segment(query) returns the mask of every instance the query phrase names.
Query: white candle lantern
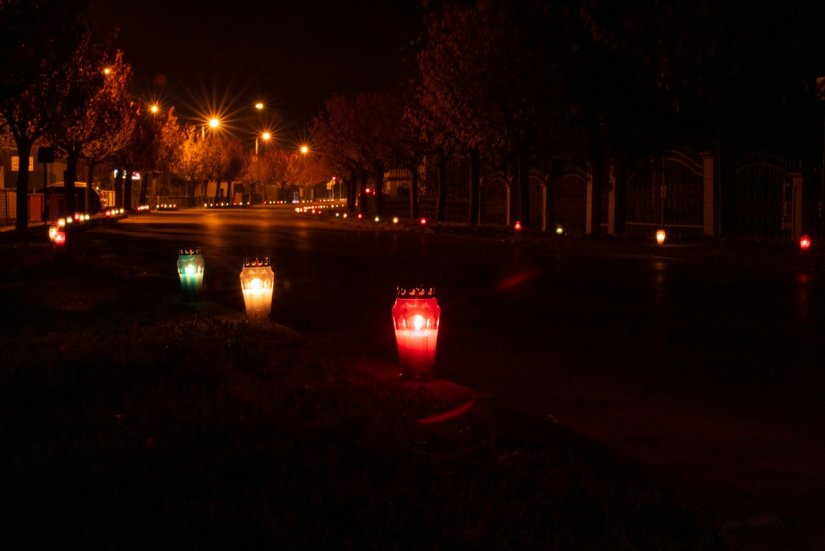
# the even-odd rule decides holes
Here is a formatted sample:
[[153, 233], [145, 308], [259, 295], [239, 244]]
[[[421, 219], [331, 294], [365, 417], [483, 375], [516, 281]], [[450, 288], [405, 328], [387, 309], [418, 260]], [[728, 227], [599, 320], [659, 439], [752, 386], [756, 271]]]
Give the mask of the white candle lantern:
[[204, 269], [204, 260], [200, 248], [194, 248], [190, 249], [180, 249], [177, 262], [177, 266], [183, 294], [186, 300], [194, 300], [200, 293], [202, 288]]
[[424, 287], [404, 288], [398, 287], [396, 300], [392, 309], [392, 314], [400, 363], [403, 375], [415, 378], [427, 375], [432, 369], [434, 364], [440, 319], [440, 307], [437, 302], [434, 287]]
[[659, 245], [663, 245], [666, 239], [666, 233], [664, 229], [659, 229], [656, 233], [656, 240]]
[[244, 259], [243, 267], [240, 276], [241, 286], [247, 315], [253, 319], [265, 319], [270, 316], [275, 276], [272, 270], [269, 258]]

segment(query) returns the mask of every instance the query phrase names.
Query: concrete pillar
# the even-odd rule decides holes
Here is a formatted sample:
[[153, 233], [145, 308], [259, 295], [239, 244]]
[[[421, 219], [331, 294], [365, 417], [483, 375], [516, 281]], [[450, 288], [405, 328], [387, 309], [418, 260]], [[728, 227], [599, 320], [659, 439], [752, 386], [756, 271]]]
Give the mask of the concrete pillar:
[[594, 216], [594, 185], [593, 170], [588, 169], [586, 177], [586, 212], [585, 235], [592, 235], [599, 232], [598, 231], [594, 232], [594, 220], [598, 220], [598, 216]]
[[546, 178], [541, 185], [541, 232], [547, 232], [551, 222], [550, 220], [552, 216], [550, 198], [550, 188], [549, 183]]
[[803, 196], [803, 176], [801, 172], [795, 172], [790, 174], [792, 187], [792, 236], [793, 240], [798, 240], [802, 233], [802, 214], [803, 210], [802, 206]]
[[714, 175], [714, 159], [712, 153], [708, 152], [704, 152], [699, 154], [703, 165], [704, 182], [703, 197], [703, 235], [710, 237], [716, 236], [715, 225], [715, 207], [714, 200], [715, 196]]
[[617, 227], [616, 223], [617, 219], [617, 193], [615, 171], [615, 164], [611, 162], [608, 168], [608, 222], [607, 229], [608, 235], [617, 235]]

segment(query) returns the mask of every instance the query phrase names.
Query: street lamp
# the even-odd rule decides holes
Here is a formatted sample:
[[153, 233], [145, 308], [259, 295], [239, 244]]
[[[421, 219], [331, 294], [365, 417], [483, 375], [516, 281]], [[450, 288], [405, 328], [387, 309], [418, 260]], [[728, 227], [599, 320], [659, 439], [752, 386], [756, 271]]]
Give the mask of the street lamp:
[[255, 141], [255, 154], [257, 157], [259, 150], [259, 139], [264, 142], [268, 142], [272, 137], [270, 132], [265, 131], [260, 134], [260, 136], [256, 136]]
[[302, 144], [299, 149], [299, 150], [302, 155], [306, 155], [309, 154], [310, 150], [310, 147], [307, 145], [306, 144]]
[[201, 138], [203, 139], [205, 136], [206, 127], [208, 126], [211, 130], [216, 130], [221, 126], [221, 122], [218, 116], [214, 115], [207, 119], [206, 123], [201, 126]]
[[159, 105], [156, 103], [154, 103], [150, 105], [149, 109], [152, 114], [158, 114], [160, 109]]

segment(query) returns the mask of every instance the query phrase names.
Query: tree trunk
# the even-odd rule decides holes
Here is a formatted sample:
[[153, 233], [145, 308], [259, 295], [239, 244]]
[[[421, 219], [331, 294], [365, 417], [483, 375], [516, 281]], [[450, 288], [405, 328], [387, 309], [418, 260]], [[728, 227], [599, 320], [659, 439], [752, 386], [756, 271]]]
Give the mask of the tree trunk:
[[350, 213], [355, 213], [356, 209], [357, 195], [357, 172], [354, 170], [352, 170], [346, 183], [347, 185], [347, 211]]
[[409, 194], [410, 218], [414, 220], [418, 219], [419, 215], [418, 186], [418, 178], [419, 180], [418, 168], [414, 162], [410, 167], [411, 173], [411, 180]]
[[123, 185], [124, 169], [118, 169], [115, 178], [115, 207], [119, 208], [123, 207]]
[[65, 206], [66, 212], [62, 214], [68, 216], [72, 216], [77, 209], [75, 198], [75, 184], [77, 176], [78, 151], [68, 151], [67, 162], [67, 168], [64, 174], [64, 186]]
[[140, 205], [147, 205], [147, 189], [150, 184], [152, 180], [152, 171], [146, 171], [143, 178], [141, 180], [141, 184], [140, 195], [139, 199]]
[[445, 220], [447, 193], [447, 154], [441, 151], [438, 156], [437, 173], [437, 184], [438, 188], [437, 192], [436, 211], [436, 220], [441, 222]]
[[375, 166], [375, 172], [374, 176], [375, 180], [375, 195], [376, 215], [381, 216], [383, 215], [383, 191], [384, 171], [385, 169], [383, 161], [378, 161]]
[[214, 203], [217, 205], [220, 201], [222, 188], [221, 187], [221, 182], [218, 178], [216, 181], [216, 187], [214, 199]]
[[19, 169], [17, 177], [16, 192], [16, 231], [22, 231], [28, 229], [28, 183], [29, 179], [28, 168], [28, 160], [31, 154], [32, 142], [19, 140], [17, 143], [19, 162]]
[[84, 211], [87, 213], [91, 213], [91, 197], [93, 182], [94, 171], [96, 163], [95, 159], [88, 159], [87, 179], [86, 184], [85, 197], [84, 201], [85, 205]]
[[470, 202], [469, 207], [469, 223], [475, 225], [480, 224], [480, 156], [477, 149], [473, 148], [469, 150], [470, 162], [469, 187]]
[[132, 206], [132, 171], [128, 169], [124, 171], [124, 199], [123, 208], [127, 211], [131, 210]]
[[366, 170], [363, 169], [358, 171], [358, 178], [359, 212], [365, 215], [369, 214], [368, 213], [367, 208], [367, 200], [366, 187], [367, 179], [368, 175]]

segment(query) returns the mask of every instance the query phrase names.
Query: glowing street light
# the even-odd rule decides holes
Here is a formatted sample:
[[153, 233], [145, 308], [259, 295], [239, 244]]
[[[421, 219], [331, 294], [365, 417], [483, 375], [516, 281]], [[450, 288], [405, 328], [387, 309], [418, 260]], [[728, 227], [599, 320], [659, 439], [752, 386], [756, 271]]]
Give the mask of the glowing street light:
[[260, 134], [260, 136], [256, 136], [255, 141], [255, 154], [257, 157], [259, 150], [259, 139], [265, 143], [271, 140], [272, 136], [270, 132], [265, 131]]
[[190, 249], [180, 249], [177, 264], [183, 295], [186, 300], [193, 300], [199, 295], [202, 287], [204, 270], [204, 260], [200, 248], [194, 248]]
[[213, 129], [217, 129], [220, 125], [220, 120], [216, 117], [211, 117], [209, 121], [209, 126]]
[[307, 145], [306, 144], [302, 144], [299, 149], [299, 150], [302, 155], [306, 155], [309, 154], [310, 150], [310, 147]]
[[261, 111], [264, 109], [264, 103], [261, 101], [259, 101], [255, 103], [254, 106], [256, 110]]
[[434, 287], [399, 288], [396, 294], [396, 300], [392, 309], [392, 315], [402, 375], [416, 378], [428, 375], [434, 365], [440, 317], [440, 308], [436, 300]]
[[246, 312], [249, 318], [256, 319], [267, 319], [271, 311], [271, 308], [275, 276], [269, 258], [244, 259], [242, 270], [240, 274], [240, 279]]
[[159, 105], [156, 103], [154, 103], [150, 105], [149, 109], [152, 114], [158, 114], [160, 109]]

